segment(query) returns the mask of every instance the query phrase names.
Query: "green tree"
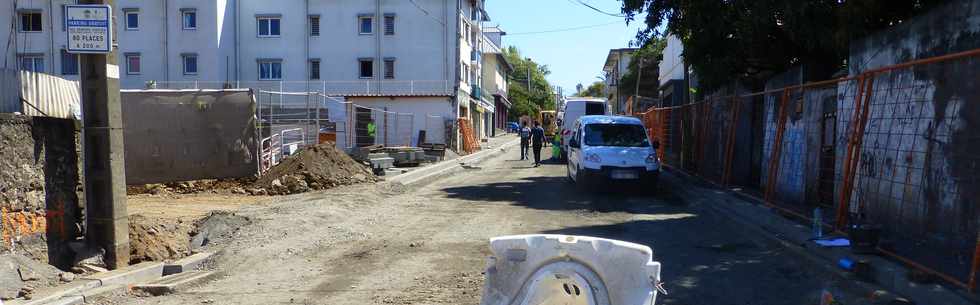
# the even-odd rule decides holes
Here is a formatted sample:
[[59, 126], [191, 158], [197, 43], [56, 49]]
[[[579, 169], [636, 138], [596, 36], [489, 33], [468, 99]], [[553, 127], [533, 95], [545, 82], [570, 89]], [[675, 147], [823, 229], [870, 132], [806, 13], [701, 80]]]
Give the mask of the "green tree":
[[[508, 62], [515, 67], [508, 76], [508, 96], [514, 107], [509, 112], [509, 120], [515, 120], [521, 116], [526, 115], [535, 117], [540, 110], [555, 110], [554, 90], [547, 80], [550, 71], [546, 65], [541, 65], [528, 58], [524, 58], [516, 47], [511, 46], [502, 51]], [[530, 82], [528, 82], [528, 72], [530, 72]]]
[[628, 22], [633, 20], [641, 13], [646, 13], [645, 28], [637, 33], [637, 41], [643, 43], [654, 37], [661, 37], [668, 33], [676, 35], [684, 44], [683, 56], [697, 74], [702, 87], [709, 90], [728, 84], [737, 79], [750, 86], [758, 87], [765, 78], [799, 64], [806, 64], [813, 78], [828, 77], [843, 67], [851, 40], [875, 31], [901, 22], [944, 1], [941, 0], [873, 0], [851, 1], [815, 0], [770, 0], [736, 1], [696, 0], [623, 0], [622, 10]]
[[[635, 95], [637, 78], [640, 77], [639, 95], [645, 97], [655, 97], [659, 96], [659, 68], [658, 63], [661, 56], [666, 45], [666, 40], [662, 37], [654, 37], [647, 40], [646, 44], [634, 53], [629, 66], [629, 70], [620, 79], [620, 93], [625, 96], [630, 96]], [[638, 75], [639, 66], [641, 59], [643, 63], [642, 75]]]
[[576, 96], [583, 97], [601, 97], [605, 98], [606, 84], [602, 81], [595, 81], [590, 85], [586, 88], [581, 91], [576, 93]]

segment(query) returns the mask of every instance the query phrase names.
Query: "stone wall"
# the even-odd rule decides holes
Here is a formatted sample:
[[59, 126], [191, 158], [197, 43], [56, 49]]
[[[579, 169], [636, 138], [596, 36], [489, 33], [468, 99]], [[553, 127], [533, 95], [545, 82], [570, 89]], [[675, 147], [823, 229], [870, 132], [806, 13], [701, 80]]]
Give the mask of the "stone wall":
[[19, 252], [43, 261], [48, 261], [57, 266], [63, 266], [68, 263], [61, 253], [65, 253], [63, 245], [67, 241], [74, 240], [79, 234], [81, 215], [78, 134], [75, 122], [71, 120], [0, 114], [0, 192], [0, 228], [2, 243], [0, 250]]

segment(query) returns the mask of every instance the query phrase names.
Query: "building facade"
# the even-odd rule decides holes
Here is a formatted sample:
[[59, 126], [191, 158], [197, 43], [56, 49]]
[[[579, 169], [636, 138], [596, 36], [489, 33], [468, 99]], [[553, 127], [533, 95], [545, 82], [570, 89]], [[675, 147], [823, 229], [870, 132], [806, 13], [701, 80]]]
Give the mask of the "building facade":
[[493, 136], [497, 134], [499, 130], [505, 130], [508, 112], [512, 105], [508, 98], [508, 86], [507, 77], [514, 67], [506, 60], [502, 50], [502, 38], [507, 34], [498, 27], [489, 27], [484, 30], [484, 35], [482, 67], [483, 72], [482, 79], [482, 99], [486, 100], [493, 105], [494, 110], [485, 129], [485, 133], [489, 136]]
[[605, 78], [606, 90], [606, 96], [603, 98], [607, 98], [611, 107], [611, 111], [616, 114], [621, 114], [625, 111], [627, 102], [629, 97], [621, 94], [620, 86], [620, 82], [623, 76], [628, 72], [633, 53], [638, 50], [635, 48], [622, 48], [610, 50], [603, 68]]
[[[121, 86], [126, 89], [247, 88], [285, 92], [321, 92], [328, 95], [345, 97], [350, 102], [367, 107], [412, 112], [416, 117], [414, 134], [436, 115], [452, 122], [456, 118], [492, 118], [494, 103], [481, 97], [482, 69], [483, 22], [489, 20], [484, 9], [484, 0], [279, 0], [117, 0], [114, 8]], [[0, 24], [10, 25], [13, 31], [0, 31], [0, 42], [7, 42], [3, 66], [36, 71], [78, 79], [78, 56], [64, 52], [67, 40], [62, 14], [65, 5], [76, 4], [74, 0], [0, 0], [1, 6], [10, 8], [9, 13], [0, 13]]]
[[683, 42], [674, 35], [668, 35], [665, 48], [663, 52], [663, 59], [660, 64], [659, 80], [662, 106], [673, 106], [685, 104], [689, 95], [687, 88], [687, 73], [685, 73], [687, 68], [683, 56]]

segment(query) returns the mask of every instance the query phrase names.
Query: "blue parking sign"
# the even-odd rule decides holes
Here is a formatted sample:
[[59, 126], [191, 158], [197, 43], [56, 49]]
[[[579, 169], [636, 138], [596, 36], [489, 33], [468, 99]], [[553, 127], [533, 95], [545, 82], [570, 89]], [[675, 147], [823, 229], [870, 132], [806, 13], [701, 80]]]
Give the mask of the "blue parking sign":
[[67, 52], [72, 53], [90, 53], [103, 54], [111, 52], [112, 44], [112, 35], [111, 8], [107, 5], [67, 5], [65, 13], [65, 21], [68, 45], [67, 46]]

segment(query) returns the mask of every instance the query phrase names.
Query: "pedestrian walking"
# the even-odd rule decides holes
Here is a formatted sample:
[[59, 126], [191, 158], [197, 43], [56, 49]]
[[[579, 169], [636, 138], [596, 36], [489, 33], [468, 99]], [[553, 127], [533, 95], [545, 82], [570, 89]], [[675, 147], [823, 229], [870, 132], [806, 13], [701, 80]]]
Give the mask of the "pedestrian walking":
[[534, 156], [534, 166], [536, 167], [540, 166], [540, 157], [543, 144], [545, 136], [544, 134], [544, 130], [541, 126], [540, 122], [536, 121], [534, 123], [534, 127], [531, 131], [531, 136], [532, 148]]
[[527, 122], [522, 122], [522, 127], [520, 130], [521, 160], [528, 160], [528, 150], [530, 142], [531, 133], [531, 129], [527, 126]]

